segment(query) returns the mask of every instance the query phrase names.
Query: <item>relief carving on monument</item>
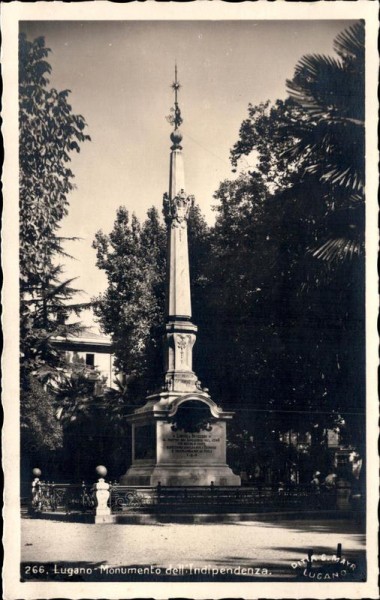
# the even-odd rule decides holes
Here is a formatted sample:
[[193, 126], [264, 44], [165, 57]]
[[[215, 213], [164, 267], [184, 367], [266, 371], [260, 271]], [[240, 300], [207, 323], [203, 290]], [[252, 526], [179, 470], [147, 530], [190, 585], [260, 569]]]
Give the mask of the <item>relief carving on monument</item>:
[[176, 344], [179, 351], [179, 362], [180, 366], [184, 365], [186, 367], [191, 369], [191, 365], [189, 365], [188, 356], [188, 350], [191, 345], [192, 336], [188, 334], [176, 334], [175, 337]]
[[174, 416], [170, 419], [171, 425], [171, 430], [175, 432], [178, 431], [182, 431], [188, 433], [198, 433], [205, 431], [209, 432], [213, 430], [212, 423], [216, 420], [211, 416], [210, 408], [203, 403], [195, 400], [190, 400], [181, 405]]
[[170, 199], [167, 193], [164, 194], [163, 199], [164, 214], [166, 223], [176, 228], [185, 228], [189, 217], [190, 211], [194, 203], [194, 195], [187, 196], [184, 190], [182, 188], [179, 193], [174, 198]]
[[184, 371], [188, 371], [192, 372], [192, 349], [195, 342], [195, 335], [191, 333], [184, 333], [167, 333], [165, 339], [167, 351], [166, 358], [166, 363], [165, 367], [166, 371], [173, 371], [177, 370]]

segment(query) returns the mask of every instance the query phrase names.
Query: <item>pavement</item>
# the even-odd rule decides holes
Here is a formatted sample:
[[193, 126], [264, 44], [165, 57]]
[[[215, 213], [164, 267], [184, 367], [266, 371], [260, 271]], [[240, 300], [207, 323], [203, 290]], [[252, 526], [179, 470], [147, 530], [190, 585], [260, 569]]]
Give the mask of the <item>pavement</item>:
[[[59, 521], [25, 518], [22, 522], [22, 559], [21, 576], [23, 580], [120, 581], [228, 581], [271, 580], [292, 581], [304, 578], [331, 579], [348, 580], [363, 581], [365, 577], [365, 537], [358, 524], [351, 520], [259, 520], [217, 524], [194, 524], [162, 523], [153, 525], [68, 523]], [[341, 544], [341, 559], [337, 553], [337, 544]], [[308, 551], [311, 556], [312, 563], [307, 566]]]

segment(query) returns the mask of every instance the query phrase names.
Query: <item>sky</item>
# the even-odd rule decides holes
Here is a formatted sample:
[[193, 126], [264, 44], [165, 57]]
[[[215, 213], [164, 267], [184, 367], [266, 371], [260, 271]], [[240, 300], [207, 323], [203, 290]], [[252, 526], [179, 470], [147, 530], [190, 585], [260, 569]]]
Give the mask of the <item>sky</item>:
[[[244, 21], [27, 21], [19, 24], [30, 40], [43, 35], [51, 52], [48, 59], [52, 67], [50, 85], [60, 90], [71, 89], [69, 100], [74, 112], [85, 117], [92, 141], [84, 143], [79, 154], [73, 154], [70, 167], [74, 173], [76, 188], [69, 196], [69, 214], [62, 223], [61, 235], [71, 237], [81, 237], [80, 241], [67, 243], [66, 249], [76, 260], [65, 259], [66, 277], [78, 277], [74, 285], [84, 291], [78, 299], [85, 302], [105, 289], [106, 277], [96, 266], [96, 252], [91, 246], [96, 231], [111, 232], [118, 206], [124, 205], [142, 221], [152, 204], [161, 210], [163, 194], [168, 188], [171, 127], [165, 118], [173, 104], [173, 93], [170, 86], [174, 78], [174, 63], [178, 64], [178, 76], [181, 86], [179, 101], [184, 122], [182, 126], [187, 194], [194, 194], [209, 224], [215, 219], [213, 195], [222, 180], [234, 178], [229, 160], [230, 149], [238, 139], [240, 124], [247, 115], [248, 105], [286, 97], [286, 78], [292, 78], [297, 61], [307, 53], [334, 54], [333, 43], [335, 36], [354, 21]], [[83, 314], [84, 324], [93, 324], [92, 314]]]

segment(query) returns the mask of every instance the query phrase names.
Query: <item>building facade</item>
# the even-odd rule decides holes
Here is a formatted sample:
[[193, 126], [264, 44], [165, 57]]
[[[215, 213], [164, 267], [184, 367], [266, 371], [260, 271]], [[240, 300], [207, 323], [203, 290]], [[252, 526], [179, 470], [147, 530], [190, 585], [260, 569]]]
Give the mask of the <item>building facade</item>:
[[52, 340], [53, 345], [65, 355], [68, 365], [77, 366], [81, 365], [89, 371], [93, 370], [99, 372], [106, 387], [112, 388], [116, 388], [115, 381], [116, 373], [114, 365], [114, 358], [111, 337], [87, 331], [85, 332], [77, 335], [70, 335], [66, 337], [57, 337]]

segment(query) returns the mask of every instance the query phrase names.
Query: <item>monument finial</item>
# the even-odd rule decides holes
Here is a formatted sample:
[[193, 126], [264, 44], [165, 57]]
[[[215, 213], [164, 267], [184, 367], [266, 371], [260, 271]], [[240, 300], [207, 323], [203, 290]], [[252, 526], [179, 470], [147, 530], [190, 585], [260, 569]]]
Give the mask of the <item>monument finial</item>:
[[174, 91], [175, 96], [174, 109], [172, 109], [173, 115], [173, 119], [171, 124], [174, 125], [175, 130], [177, 130], [183, 121], [180, 110], [178, 102], [178, 93], [181, 86], [178, 80], [177, 75], [177, 65], [175, 62], [175, 79], [171, 86]]
[[171, 86], [174, 91], [174, 106], [170, 110], [170, 115], [166, 118], [170, 124], [174, 126], [174, 130], [170, 136], [175, 148], [180, 148], [180, 143], [182, 139], [182, 135], [179, 130], [180, 125], [183, 123], [181, 112], [178, 101], [178, 93], [181, 87], [181, 86], [178, 80], [177, 69], [177, 65], [175, 62], [175, 77], [174, 81]]

